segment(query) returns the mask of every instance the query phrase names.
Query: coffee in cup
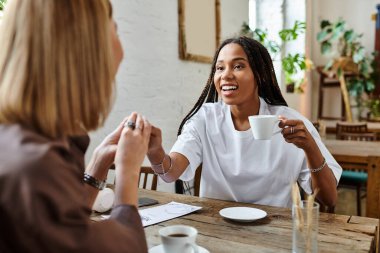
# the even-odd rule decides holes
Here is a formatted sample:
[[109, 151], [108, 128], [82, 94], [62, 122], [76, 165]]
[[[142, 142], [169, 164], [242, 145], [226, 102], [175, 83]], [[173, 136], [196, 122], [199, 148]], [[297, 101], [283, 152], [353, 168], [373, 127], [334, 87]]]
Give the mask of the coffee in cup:
[[262, 140], [270, 140], [273, 134], [280, 132], [281, 130], [274, 132], [273, 131], [275, 124], [279, 122], [278, 116], [274, 115], [253, 115], [255, 116], [250, 116], [248, 117], [251, 128], [252, 133], [255, 139]]
[[186, 253], [198, 253], [198, 247], [196, 244], [197, 231], [194, 227], [182, 225], [175, 225], [171, 226], [165, 227], [159, 230], [159, 232], [165, 253], [179, 253], [177, 252]]

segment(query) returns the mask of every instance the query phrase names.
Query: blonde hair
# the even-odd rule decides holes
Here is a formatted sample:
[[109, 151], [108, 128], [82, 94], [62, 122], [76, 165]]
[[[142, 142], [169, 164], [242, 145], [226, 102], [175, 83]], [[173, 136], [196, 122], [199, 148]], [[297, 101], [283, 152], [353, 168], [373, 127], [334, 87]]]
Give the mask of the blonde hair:
[[21, 124], [49, 137], [54, 138], [81, 134], [85, 131], [94, 130], [103, 124], [109, 113], [113, 98], [114, 65], [112, 51], [110, 31], [111, 6], [108, 0], [13, 0], [8, 1], [2, 21], [0, 31], [0, 123], [7, 124]]

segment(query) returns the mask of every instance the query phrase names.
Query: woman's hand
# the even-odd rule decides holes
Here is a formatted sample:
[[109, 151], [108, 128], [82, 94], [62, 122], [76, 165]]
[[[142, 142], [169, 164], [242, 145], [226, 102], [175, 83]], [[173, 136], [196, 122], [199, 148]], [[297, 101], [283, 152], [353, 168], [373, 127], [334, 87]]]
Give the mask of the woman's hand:
[[[134, 112], [128, 117], [128, 121], [124, 124], [119, 140], [117, 147], [115, 161], [115, 167], [121, 166], [136, 167], [139, 169], [148, 150], [148, 146], [152, 127], [150, 123], [141, 115]], [[135, 123], [135, 127], [128, 125]]]
[[126, 117], [118, 126], [113, 132], [106, 136], [99, 146], [97, 146], [90, 161], [89, 165], [86, 170], [86, 172], [98, 179], [104, 180], [106, 177], [109, 169], [114, 162], [116, 152], [118, 143], [125, 123], [129, 117]]
[[[283, 128], [282, 133], [285, 139], [288, 143], [292, 143], [298, 147], [304, 150], [308, 164], [309, 168], [312, 169], [320, 168], [324, 163], [324, 158], [319, 148], [314, 139], [309, 132], [304, 124], [302, 120], [296, 120], [288, 119], [284, 117], [280, 116], [279, 118], [280, 120], [279, 127]], [[317, 198], [324, 204], [330, 206], [335, 206], [337, 198], [336, 180], [331, 170], [328, 165], [324, 165], [320, 171], [316, 172], [311, 172], [311, 178], [313, 191], [318, 191]]]
[[287, 118], [280, 116], [279, 118], [280, 120], [279, 127], [282, 128], [282, 134], [285, 139], [286, 142], [291, 143], [302, 149], [306, 152], [307, 152], [313, 149], [318, 148], [316, 142], [307, 129], [302, 120], [287, 119]]
[[149, 144], [148, 149], [148, 155], [156, 153], [158, 150], [162, 149], [162, 136], [161, 131], [159, 128], [152, 126], [152, 130], [151, 132]]
[[128, 120], [124, 125], [117, 147], [115, 159], [116, 176], [115, 195], [115, 205], [124, 204], [129, 204], [137, 206], [138, 193], [137, 193], [140, 170], [141, 165], [148, 150], [148, 146], [152, 128], [149, 122], [142, 116], [136, 113], [132, 113], [128, 118]]

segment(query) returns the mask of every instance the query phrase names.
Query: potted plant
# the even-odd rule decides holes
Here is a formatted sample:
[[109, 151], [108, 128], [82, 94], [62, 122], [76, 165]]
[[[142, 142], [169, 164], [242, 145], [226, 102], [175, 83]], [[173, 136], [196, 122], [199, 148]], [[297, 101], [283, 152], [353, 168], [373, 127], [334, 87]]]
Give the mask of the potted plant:
[[[268, 34], [267, 30], [257, 28], [252, 31], [247, 23], [243, 23], [241, 31], [241, 34], [249, 37], [253, 38], [263, 44], [267, 49], [271, 56], [274, 61], [277, 59], [282, 47], [284, 47], [286, 43], [296, 40], [300, 34], [304, 33], [306, 28], [306, 22], [296, 21], [292, 28], [280, 30], [278, 34], [282, 45], [276, 41], [268, 39]], [[281, 58], [282, 70], [285, 76], [286, 90], [288, 92], [303, 92], [304, 79], [301, 73], [311, 68], [312, 66], [312, 62], [306, 58], [304, 54], [298, 53], [292, 54], [288, 53], [287, 55]]]
[[3, 11], [6, 1], [7, 0], [0, 0], [0, 11]]
[[1, 20], [3, 13], [2, 14], [6, 1], [8, 0], [0, 0], [0, 20]]
[[[321, 30], [317, 35], [317, 40], [320, 44], [321, 48], [321, 53], [324, 55], [329, 55], [330, 59], [323, 69], [331, 76], [334, 75], [340, 80], [342, 92], [346, 107], [346, 112], [348, 112], [347, 118], [350, 122], [353, 119], [351, 114], [352, 100], [356, 105], [353, 106], [359, 109], [359, 116], [361, 111], [363, 103], [363, 94], [365, 93], [370, 94], [375, 88], [374, 79], [375, 75], [373, 66], [374, 64], [374, 52], [370, 55], [367, 54], [364, 47], [360, 41], [362, 34], [358, 34], [352, 29], [347, 28], [345, 20], [340, 19], [333, 23], [327, 20], [322, 20], [320, 26]], [[351, 103], [348, 95], [352, 96]], [[349, 75], [345, 76], [348, 72]]]

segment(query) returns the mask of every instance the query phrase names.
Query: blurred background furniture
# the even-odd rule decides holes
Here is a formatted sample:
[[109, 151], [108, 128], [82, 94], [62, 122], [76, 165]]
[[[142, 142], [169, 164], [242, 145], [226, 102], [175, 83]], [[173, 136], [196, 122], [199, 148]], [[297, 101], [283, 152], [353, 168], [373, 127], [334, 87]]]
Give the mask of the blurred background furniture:
[[[366, 190], [366, 209], [365, 216], [369, 217], [378, 218], [380, 217], [379, 201], [380, 201], [380, 142], [376, 141], [356, 141], [352, 140], [348, 141], [344, 140], [328, 139], [324, 139], [323, 141], [327, 148], [336, 160], [342, 167], [344, 171], [362, 171], [367, 173]], [[342, 178], [339, 184], [340, 186], [342, 182]]]
[[[158, 177], [153, 171], [150, 166], [142, 166], [140, 170], [139, 181], [139, 188], [141, 188], [151, 190], [157, 190], [158, 178]], [[115, 166], [113, 164], [110, 168], [110, 170], [115, 170]], [[115, 182], [111, 183], [114, 184], [114, 183]]]
[[[335, 138], [336, 135], [337, 129], [337, 123], [344, 124], [350, 124], [344, 121], [334, 120], [323, 120], [323, 122], [325, 125], [327, 134], [333, 134]], [[380, 122], [369, 122], [367, 121], [363, 123], [366, 123], [367, 125], [367, 131], [369, 132], [373, 132], [380, 133]]]
[[325, 88], [326, 89], [336, 88], [340, 89], [340, 84], [339, 80], [333, 77], [329, 77], [323, 70], [325, 66], [318, 66], [316, 69], [319, 75], [320, 75], [319, 88], [318, 112], [318, 119], [319, 119], [345, 120], [345, 110], [343, 97], [341, 95], [341, 108], [342, 108], [340, 117], [326, 116], [323, 115], [324, 95]]
[[336, 125], [336, 138], [338, 139], [342, 139], [342, 133], [367, 133], [368, 131], [367, 123], [366, 122], [350, 123], [341, 122], [337, 122]]
[[[140, 171], [139, 186], [140, 186], [142, 182], [142, 187], [144, 189], [157, 190], [157, 187], [158, 177], [153, 171], [151, 168], [152, 167], [143, 166]], [[149, 184], [147, 183], [150, 182], [150, 186], [148, 189]], [[142, 180], [144, 181], [141, 182], [141, 179]]]
[[[356, 190], [356, 195], [357, 215], [361, 216], [361, 199], [366, 196], [361, 194], [362, 189], [366, 187], [367, 182], [368, 178], [368, 174], [365, 168], [356, 167], [356, 165], [352, 166], [346, 164], [340, 180], [339, 186], [348, 187], [354, 187]], [[368, 132], [367, 123], [364, 122], [360, 123], [339, 123], [338, 121], [336, 128], [336, 139], [341, 140], [369, 141], [377, 141], [376, 133]]]

